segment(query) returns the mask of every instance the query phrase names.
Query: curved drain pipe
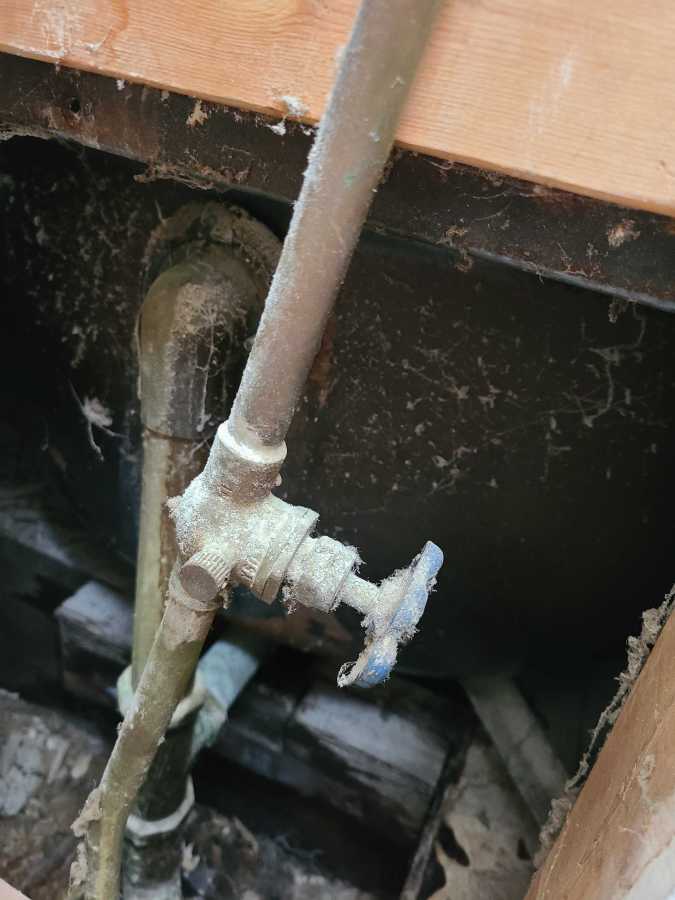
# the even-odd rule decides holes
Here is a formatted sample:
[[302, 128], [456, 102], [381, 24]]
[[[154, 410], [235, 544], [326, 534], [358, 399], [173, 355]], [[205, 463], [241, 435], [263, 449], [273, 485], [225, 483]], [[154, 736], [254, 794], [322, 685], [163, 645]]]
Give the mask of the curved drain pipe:
[[86, 900], [113, 900], [118, 897], [121, 835], [137, 794], [178, 703], [189, 689], [204, 641], [230, 584], [243, 584], [268, 603], [283, 589], [289, 599], [330, 612], [343, 602], [364, 613], [365, 647], [357, 661], [342, 668], [339, 684], [373, 685], [386, 678], [395, 662], [398, 645], [413, 636], [443, 556], [429, 541], [411, 565], [376, 587], [355, 575], [359, 554], [328, 537], [310, 537], [319, 514], [289, 504], [272, 494], [286, 453], [285, 435], [368, 209], [393, 144], [395, 129], [440, 3], [436, 0], [363, 0], [316, 139], [258, 332], [229, 421], [219, 427], [206, 467], [172, 506], [180, 555], [170, 577], [167, 605], [143, 672], [100, 783], [90, 795], [73, 829], [83, 838], [71, 875], [71, 896], [85, 895]]
[[167, 248], [172, 265], [164, 269], [152, 283], [144, 299], [139, 316], [138, 335], [140, 415], [143, 428], [143, 459], [132, 657], [132, 683], [137, 686], [163, 614], [168, 581], [177, 553], [173, 523], [165, 505], [168, 498], [178, 496], [201, 470], [208, 455], [209, 423], [221, 416], [228, 403], [227, 391], [233, 368], [245, 361], [245, 341], [255, 331], [280, 251], [280, 244], [267, 228], [241, 211], [210, 203], [204, 207], [186, 207], [163, 224], [166, 234], [178, 228], [183, 240]]
[[[141, 308], [138, 331], [140, 412], [143, 429], [143, 462], [132, 654], [132, 663], [118, 681], [118, 704], [123, 715], [130, 707], [164, 612], [169, 579], [178, 552], [166, 500], [182, 493], [205, 463], [212, 412], [223, 410], [232, 366], [243, 365], [245, 340], [254, 329], [263, 307], [265, 294], [278, 257], [279, 244], [271, 233], [244, 213], [213, 204], [199, 211], [190, 207], [164, 223], [168, 233], [178, 224], [183, 234], [206, 224], [206, 244], [189, 240], [172, 248], [168, 261], [180, 260], [162, 271], [149, 288]], [[218, 642], [204, 658], [190, 689], [174, 712], [165, 738], [149, 770], [126, 829], [123, 893], [125, 900], [180, 900], [181, 831], [195, 798], [188, 772], [197, 749], [215, 739], [230, 703], [255, 671], [261, 648], [252, 638]]]

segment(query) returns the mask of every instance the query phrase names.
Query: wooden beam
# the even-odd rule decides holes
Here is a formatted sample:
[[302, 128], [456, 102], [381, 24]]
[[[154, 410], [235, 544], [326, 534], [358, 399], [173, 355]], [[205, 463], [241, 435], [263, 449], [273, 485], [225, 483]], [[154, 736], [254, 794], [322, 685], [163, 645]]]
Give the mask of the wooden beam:
[[559, 797], [564, 789], [568, 776], [548, 737], [513, 680], [505, 675], [476, 676], [463, 680], [463, 686], [483, 726], [496, 747], [515, 786], [536, 823], [540, 826], [546, 822], [552, 798]]
[[[534, 5], [530, 0], [447, 0], [397, 135], [402, 146], [623, 204], [670, 214], [675, 213], [675, 116], [670, 115], [675, 74], [675, 5], [669, 0], [635, 3], [631, 0], [542, 0]], [[319, 119], [335, 69], [335, 58], [348, 34], [359, 0], [313, 3], [294, 0], [250, 0], [246, 3], [226, 3], [221, 0], [131, 0], [109, 3], [98, 0], [0, 0], [0, 47], [5, 51], [160, 87], [188, 95], [279, 116], [302, 108], [306, 122]], [[209, 109], [195, 103], [190, 122], [198, 129]]]
[[18, 485], [0, 487], [0, 539], [16, 544], [31, 558], [31, 570], [33, 574], [70, 589], [77, 589], [91, 574], [105, 583], [125, 591], [133, 583], [125, 566], [111, 561], [111, 555], [100, 551], [87, 533], [72, 528], [68, 509], [63, 507], [44, 483], [27, 483]]
[[675, 896], [675, 693], [675, 618], [671, 617], [664, 627], [558, 838], [532, 883], [526, 900], [666, 900]]
[[[461, 734], [468, 717], [466, 707], [395, 676], [374, 691], [341, 691], [306, 672], [295, 679], [272, 658], [238, 697], [213, 748], [215, 753], [262, 776], [321, 799], [403, 844], [414, 838], [422, 825], [448, 754], [459, 765], [465, 749]], [[98, 704], [115, 706], [115, 682], [131, 653], [132, 605], [126, 597], [93, 580], [84, 585], [57, 609], [61, 641], [64, 686], [75, 695]], [[335, 678], [335, 662], [328, 667]]]
[[20, 893], [13, 888], [6, 882], [0, 878], [0, 900], [27, 900], [24, 894]]

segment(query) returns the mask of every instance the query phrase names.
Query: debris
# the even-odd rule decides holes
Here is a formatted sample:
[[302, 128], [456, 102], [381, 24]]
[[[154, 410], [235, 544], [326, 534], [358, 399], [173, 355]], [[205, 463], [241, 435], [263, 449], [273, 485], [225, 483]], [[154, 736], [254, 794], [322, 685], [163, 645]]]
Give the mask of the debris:
[[308, 113], [308, 108], [304, 102], [297, 97], [292, 95], [282, 95], [280, 99], [285, 109], [282, 119], [277, 123], [273, 125], [265, 123], [269, 129], [280, 136], [286, 135], [286, 121], [288, 116], [300, 119]]
[[106, 431], [112, 423], [112, 417], [109, 410], [96, 398], [92, 398], [86, 397], [82, 405], [82, 411], [85, 417], [91, 424]]
[[291, 95], [284, 95], [280, 98], [285, 107], [288, 115], [299, 118], [307, 114], [309, 110], [306, 104], [298, 97]]
[[[186, 827], [189, 851], [189, 869], [183, 866], [185, 879], [193, 896], [210, 900], [234, 897], [249, 900], [261, 900], [272, 897], [282, 900], [314, 900], [319, 897], [334, 900], [376, 900], [373, 896], [323, 870], [308, 853], [300, 854], [282, 845], [279, 841], [261, 834], [255, 835], [237, 818], [227, 818], [204, 807], [197, 806], [189, 816]], [[249, 851], [254, 845], [256, 853], [252, 855]]]
[[582, 757], [576, 773], [567, 783], [562, 796], [552, 802], [550, 816], [540, 832], [539, 848], [535, 861], [537, 866], [541, 865], [564, 825], [568, 814], [590, 771], [591, 767], [607, 738], [661, 631], [672, 612], [675, 605], [675, 584], [659, 607], [647, 609], [642, 615], [642, 629], [639, 636], [630, 636], [627, 640], [627, 667], [616, 677], [619, 684], [618, 690], [609, 704], [602, 712], [591, 734], [588, 747]]
[[[66, 887], [71, 860], [76, 851], [76, 839], [69, 827], [83, 803], [91, 782], [103, 769], [109, 748], [84, 725], [59, 713], [29, 704], [6, 692], [0, 690], [0, 813], [2, 817], [0, 852], [0, 874], [33, 900], [53, 900], [58, 894], [57, 886]], [[74, 874], [81, 884], [85, 877], [82, 856], [74, 861]], [[84, 772], [84, 758], [88, 761]]]
[[113, 421], [112, 415], [109, 409], [97, 398], [86, 397], [82, 403], [74, 388], [71, 383], [71, 390], [87, 423], [87, 434], [90, 445], [95, 452], [101, 462], [105, 461], [100, 447], [96, 442], [94, 438], [93, 429], [95, 427], [101, 430], [110, 436], [119, 438], [121, 435], [111, 430], [110, 427]]
[[184, 872], [189, 873], [193, 872], [200, 862], [200, 856], [194, 852], [194, 847], [193, 843], [186, 843], [183, 847], [181, 866]]
[[187, 127], [193, 127], [201, 125], [209, 118], [209, 112], [203, 109], [201, 100], [197, 99], [195, 102], [192, 112], [188, 116], [186, 120]]
[[629, 301], [623, 298], [617, 297], [613, 297], [610, 302], [608, 310], [608, 317], [611, 324], [616, 324], [620, 316], [625, 312], [628, 307]]
[[84, 837], [90, 823], [101, 819], [100, 796], [100, 792], [98, 788], [94, 788], [89, 794], [79, 815], [72, 825], [72, 831], [76, 837]]
[[524, 808], [519, 804], [495, 751], [475, 743], [468, 751], [465, 769], [455, 795], [446, 812], [443, 825], [435, 846], [435, 856], [445, 875], [445, 886], [433, 895], [434, 900], [523, 900], [533, 869], [528, 847], [534, 840]]
[[537, 830], [531, 815], [516, 791], [496, 749], [487, 743], [486, 737], [478, 733], [468, 748], [462, 773], [457, 783], [450, 781], [422, 836], [401, 895], [402, 900], [522, 900], [533, 871], [532, 856], [537, 843]]
[[73, 888], [85, 886], [87, 878], [87, 864], [85, 847], [83, 843], [78, 843], [76, 850], [76, 856], [72, 863], [70, 870], [70, 883]]
[[617, 224], [609, 229], [607, 233], [607, 239], [610, 247], [615, 248], [619, 247], [628, 241], [634, 240], [639, 237], [641, 232], [636, 228], [636, 224], [634, 220], [625, 218]]

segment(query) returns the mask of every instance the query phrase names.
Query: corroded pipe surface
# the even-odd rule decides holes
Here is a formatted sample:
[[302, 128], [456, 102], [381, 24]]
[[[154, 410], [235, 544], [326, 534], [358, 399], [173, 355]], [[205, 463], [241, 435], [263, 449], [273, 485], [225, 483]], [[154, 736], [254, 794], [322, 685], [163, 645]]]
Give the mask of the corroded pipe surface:
[[143, 479], [139, 527], [139, 543], [136, 576], [132, 656], [132, 681], [135, 688], [138, 684], [162, 617], [169, 574], [177, 555], [174, 528], [166, 511], [166, 499], [182, 492], [187, 482], [198, 473], [203, 464], [206, 452], [198, 443], [172, 439], [145, 429], [143, 437]]
[[282, 445], [368, 210], [393, 144], [396, 126], [439, 5], [438, 0], [368, 0], [362, 3], [347, 47], [343, 50], [339, 71], [310, 156], [301, 191], [252, 350], [229, 420], [233, 438], [254, 450]]
[[71, 870], [70, 898], [84, 898], [88, 900], [115, 900], [119, 897], [120, 859], [125, 823], [175, 709], [190, 684], [202, 647], [220, 603], [215, 601], [200, 604], [188, 599], [176, 581], [176, 588], [171, 590], [168, 604], [135, 695], [132, 707], [125, 717], [99, 786], [93, 790], [73, 827], [75, 834], [83, 839], [78, 849], [78, 856]]

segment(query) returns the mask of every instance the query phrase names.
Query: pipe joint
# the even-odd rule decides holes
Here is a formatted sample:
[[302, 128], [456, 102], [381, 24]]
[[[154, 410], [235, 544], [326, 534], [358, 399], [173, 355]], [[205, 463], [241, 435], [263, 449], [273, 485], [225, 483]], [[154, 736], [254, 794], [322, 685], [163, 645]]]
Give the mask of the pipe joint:
[[[283, 456], [264, 447], [257, 455], [232, 437], [226, 422], [219, 430], [206, 469], [189, 486], [182, 496], [170, 502], [180, 551], [184, 560], [171, 591], [189, 606], [214, 603], [227, 582], [246, 587], [264, 602], [271, 603], [280, 593], [290, 610], [298, 603], [329, 613], [343, 602], [365, 615], [366, 646], [356, 662], [342, 666], [337, 684], [370, 686], [385, 680], [394, 666], [399, 646], [414, 634], [443, 558], [440, 549], [429, 541], [408, 568], [397, 572], [377, 586], [355, 575], [360, 561], [357, 550], [326, 536], [311, 537], [319, 518], [317, 512], [289, 504], [270, 493], [272, 471], [276, 481]], [[255, 472], [253, 488], [240, 478], [242, 470], [230, 465], [236, 454]]]
[[275, 446], [257, 446], [238, 440], [229, 428], [229, 420], [219, 426], [215, 441], [204, 471], [205, 480], [209, 482], [210, 489], [225, 497], [231, 497], [241, 501], [252, 501], [266, 497], [272, 489], [281, 485], [280, 470], [286, 457], [286, 446], [284, 442]]

